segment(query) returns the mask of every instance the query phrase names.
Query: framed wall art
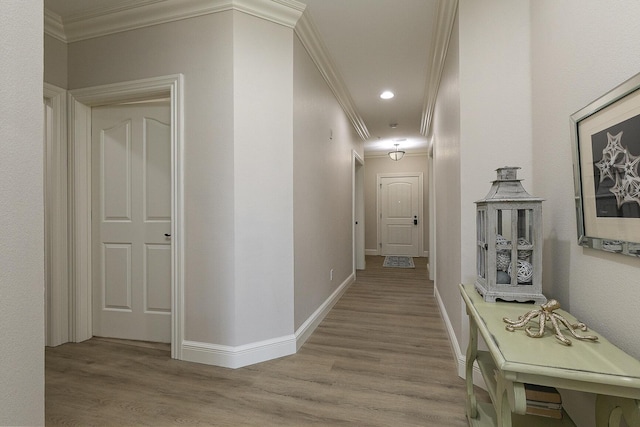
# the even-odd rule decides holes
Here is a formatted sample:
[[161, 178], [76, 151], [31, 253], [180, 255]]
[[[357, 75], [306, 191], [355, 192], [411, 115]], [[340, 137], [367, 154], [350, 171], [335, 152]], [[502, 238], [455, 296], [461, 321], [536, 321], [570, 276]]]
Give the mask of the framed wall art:
[[640, 73], [578, 111], [571, 116], [577, 225], [578, 230], [578, 244], [586, 247], [635, 256], [640, 256]]

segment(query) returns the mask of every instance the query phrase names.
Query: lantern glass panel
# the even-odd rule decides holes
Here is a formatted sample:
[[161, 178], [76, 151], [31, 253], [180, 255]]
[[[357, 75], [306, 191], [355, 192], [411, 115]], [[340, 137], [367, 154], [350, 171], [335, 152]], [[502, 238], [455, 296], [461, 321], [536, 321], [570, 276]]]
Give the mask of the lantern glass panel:
[[[534, 261], [532, 258], [534, 253], [533, 249], [534, 243], [533, 213], [533, 209], [520, 209], [518, 212], [518, 229], [517, 252], [518, 259], [532, 265]], [[518, 283], [521, 284], [531, 284], [531, 280], [529, 280], [525, 283]]]
[[488, 249], [486, 232], [487, 228], [486, 223], [486, 209], [479, 209], [477, 212], [477, 222], [476, 226], [477, 234], [477, 244], [478, 248], [477, 253], [477, 274], [479, 278], [486, 280], [486, 270]]
[[516, 234], [513, 228], [513, 220], [517, 214], [513, 209], [497, 209], [496, 212], [496, 275], [496, 285], [510, 285], [513, 281], [511, 271], [513, 270], [512, 263], [512, 236]]
[[519, 285], [531, 285], [533, 281], [533, 261], [534, 234], [533, 209], [497, 209], [496, 261], [497, 273], [496, 280], [498, 285], [509, 285], [513, 283]]

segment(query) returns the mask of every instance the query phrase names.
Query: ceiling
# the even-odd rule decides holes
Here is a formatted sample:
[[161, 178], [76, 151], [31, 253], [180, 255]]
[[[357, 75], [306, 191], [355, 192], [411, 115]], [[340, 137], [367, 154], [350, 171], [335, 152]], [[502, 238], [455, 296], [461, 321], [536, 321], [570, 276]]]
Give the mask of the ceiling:
[[[420, 132], [425, 101], [425, 90], [428, 80], [428, 71], [431, 61], [438, 0], [297, 0], [307, 5], [307, 12], [351, 98], [357, 114], [361, 117], [371, 136], [365, 142], [365, 155], [385, 154], [398, 142], [400, 149], [411, 153], [427, 151], [428, 141]], [[63, 22], [71, 17], [112, 9], [120, 4], [130, 4], [133, 0], [44, 0], [45, 8], [61, 17]], [[384, 89], [395, 92], [395, 97], [389, 100], [382, 100], [379, 96]], [[139, 3], [152, 3], [163, 0], [134, 0]]]

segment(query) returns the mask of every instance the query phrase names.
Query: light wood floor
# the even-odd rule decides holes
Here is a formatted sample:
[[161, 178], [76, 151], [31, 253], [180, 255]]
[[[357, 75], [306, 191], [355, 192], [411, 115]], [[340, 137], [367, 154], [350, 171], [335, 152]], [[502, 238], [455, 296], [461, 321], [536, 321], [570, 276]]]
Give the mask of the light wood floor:
[[172, 360], [167, 346], [95, 338], [81, 344], [67, 344], [46, 350], [46, 425], [90, 425], [279, 426], [333, 425], [377, 426], [466, 426], [464, 381], [457, 376], [449, 341], [433, 295], [433, 284], [427, 280], [426, 258], [415, 258], [416, 269], [382, 268], [382, 257], [367, 257], [367, 271], [358, 271], [358, 278], [296, 355], [234, 370]]

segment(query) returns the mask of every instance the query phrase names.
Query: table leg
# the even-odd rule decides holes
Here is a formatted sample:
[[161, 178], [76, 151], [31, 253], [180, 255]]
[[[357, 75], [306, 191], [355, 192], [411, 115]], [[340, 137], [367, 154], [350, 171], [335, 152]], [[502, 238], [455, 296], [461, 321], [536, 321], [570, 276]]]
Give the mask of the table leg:
[[478, 345], [478, 331], [476, 323], [471, 315], [469, 318], [469, 341], [466, 356], [465, 376], [467, 392], [467, 416], [470, 418], [477, 418], [477, 403], [474, 391], [473, 378], [473, 366], [476, 359], [478, 351], [477, 349]]
[[497, 427], [512, 427], [512, 419], [511, 417], [512, 413], [508, 397], [508, 392], [505, 388], [498, 387], [497, 400], [496, 405]]
[[596, 401], [596, 427], [620, 427], [623, 419], [629, 427], [635, 427], [640, 426], [640, 401], [634, 399], [603, 395], [598, 395]]

